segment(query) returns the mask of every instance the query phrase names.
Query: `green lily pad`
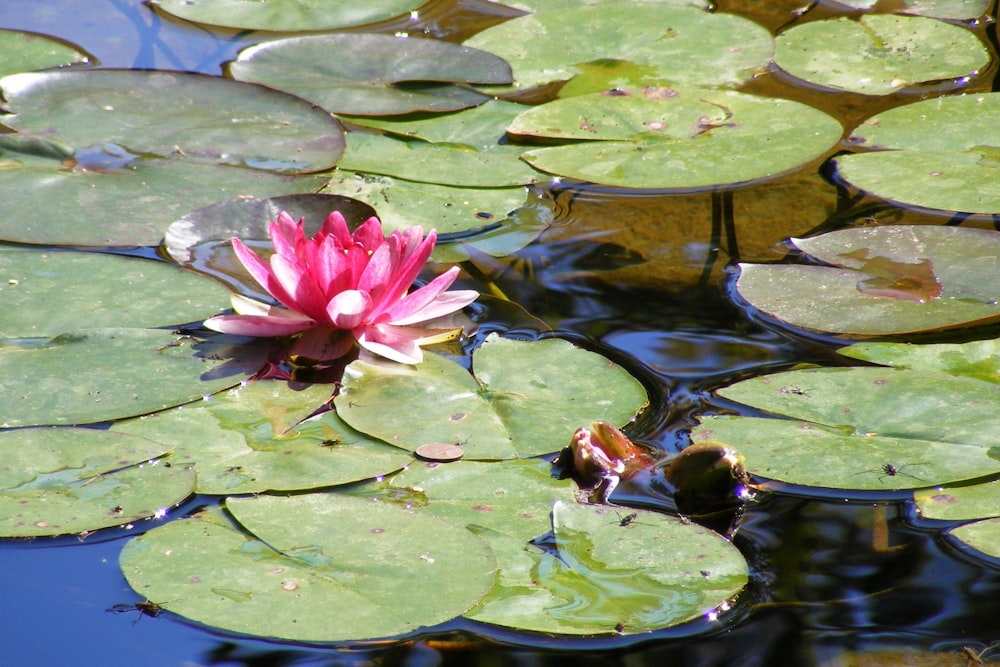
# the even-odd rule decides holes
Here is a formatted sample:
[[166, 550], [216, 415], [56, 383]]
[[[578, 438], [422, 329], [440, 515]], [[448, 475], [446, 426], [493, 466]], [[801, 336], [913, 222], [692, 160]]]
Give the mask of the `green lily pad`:
[[[150, 246], [159, 244], [170, 223], [195, 208], [239, 195], [263, 197], [318, 190], [326, 180], [323, 176], [296, 176], [239, 168], [188, 163], [172, 160], [140, 159], [126, 166], [110, 169], [69, 169], [53, 154], [41, 156], [22, 151], [38, 151], [40, 147], [20, 146], [16, 153], [3, 138], [21, 135], [0, 135], [0, 187], [5, 193], [5, 214], [0, 220], [0, 240], [49, 245], [98, 246]], [[57, 149], [47, 145], [51, 154]]]
[[30, 537], [80, 533], [137, 521], [159, 514], [192, 494], [194, 490], [194, 473], [187, 468], [158, 465], [153, 459], [167, 453], [163, 445], [139, 438], [90, 429], [64, 428], [33, 428], [0, 432], [0, 457], [5, 462], [0, 474], [0, 537]]
[[[580, 8], [580, 0], [505, 0], [502, 4], [524, 10], [534, 12], [554, 10], [566, 10]], [[644, 2], [675, 5], [680, 6], [696, 7], [708, 11], [713, 8], [712, 4], [703, 0], [630, 0], [634, 2]], [[602, 5], [611, 5], [618, 4], [621, 0], [587, 0], [587, 6]]]
[[144, 417], [116, 423], [111, 429], [164, 443], [172, 449], [170, 460], [174, 465], [193, 466], [198, 476], [197, 492], [207, 494], [240, 494], [311, 489], [348, 483], [395, 471], [412, 462], [413, 457], [402, 450], [365, 437], [349, 428], [332, 411], [302, 421], [331, 398], [333, 386], [320, 384], [297, 386], [284, 382], [261, 381], [249, 383], [216, 395], [210, 400]]
[[[25, 338], [48, 337], [79, 328], [118, 327], [158, 327], [203, 319], [228, 306], [229, 290], [216, 282], [166, 263], [134, 258], [92, 253], [31, 250], [19, 247], [0, 246], [0, 310], [5, 313], [0, 325], [0, 338]], [[166, 303], [172, 304], [168, 310], [162, 306]]]
[[1000, 196], [995, 187], [1000, 160], [1000, 92], [944, 97], [903, 106], [869, 118], [852, 131], [852, 141], [861, 146], [881, 150], [838, 157], [836, 163], [839, 176], [853, 185], [881, 198], [923, 208], [986, 214], [1000, 213]]
[[482, 187], [506, 187], [533, 183], [548, 178], [519, 159], [524, 148], [510, 145], [495, 145], [486, 150], [480, 150], [465, 144], [445, 144], [414, 140], [407, 141], [383, 135], [363, 133], [348, 133], [347, 138], [347, 149], [339, 167], [347, 170], [392, 176], [418, 182], [434, 183], [447, 186]]
[[[945, 19], [973, 19], [983, 16], [990, 6], [990, 0], [902, 0], [897, 6], [896, 12]], [[845, 5], [852, 8], [862, 10], [870, 9], [876, 5], [878, 0], [829, 0], [834, 5]]]
[[919, 370], [866, 367], [806, 369], [769, 375], [740, 382], [717, 392], [723, 397], [786, 418], [706, 417], [692, 433], [693, 441], [718, 441], [736, 447], [744, 457], [748, 473], [799, 485], [847, 490], [884, 490], [928, 487], [985, 477], [1000, 472], [1000, 460], [995, 447], [1000, 430], [1000, 386], [965, 377]]
[[616, 2], [538, 12], [510, 20], [480, 32], [463, 43], [496, 54], [511, 64], [518, 89], [523, 90], [546, 84], [568, 80], [581, 73], [581, 64], [604, 59], [621, 60], [656, 67], [654, 80], [710, 86], [736, 86], [766, 68], [772, 53], [773, 41], [767, 30], [752, 21], [730, 14], [709, 12], [699, 8], [660, 3]]
[[16, 73], [55, 67], [93, 63], [93, 58], [75, 45], [40, 34], [11, 30], [0, 30], [0, 77]]
[[111, 145], [129, 156], [153, 156], [191, 162], [237, 166], [292, 173], [316, 172], [333, 166], [343, 150], [343, 130], [338, 121], [306, 101], [268, 88], [211, 76], [179, 72], [100, 69], [15, 74], [0, 79], [6, 110], [2, 123], [23, 133], [41, 135], [78, 148], [101, 149]]
[[936, 487], [914, 491], [914, 498], [920, 515], [923, 519], [952, 521], [1000, 517], [1000, 506], [996, 503], [1000, 495], [1000, 480], [993, 480], [988, 482], [966, 486]]
[[222, 336], [201, 340], [163, 330], [109, 328], [73, 331], [48, 339], [0, 339], [0, 427], [88, 424], [144, 414], [193, 401], [236, 384], [262, 367], [267, 358], [267, 346], [248, 343], [234, 346], [235, 339]]
[[468, 616], [474, 620], [539, 632], [576, 635], [633, 634], [674, 626], [711, 615], [718, 607], [726, 607], [748, 582], [747, 563], [735, 547], [718, 534], [678, 518], [641, 510], [630, 510], [631, 521], [627, 523], [609, 507], [556, 501], [552, 508], [553, 549], [526, 548], [512, 540], [497, 540], [494, 550], [506, 541], [511, 562], [501, 559], [502, 567], [497, 584], [478, 609]]
[[630, 188], [691, 188], [743, 183], [789, 171], [823, 155], [833, 147], [843, 133], [840, 124], [827, 114], [799, 103], [726, 91], [662, 86], [638, 89], [625, 88], [562, 99], [535, 107], [518, 116], [507, 129], [510, 134], [573, 141], [569, 144], [526, 151], [521, 158], [539, 170], [590, 182]]
[[811, 258], [834, 266], [740, 264], [740, 274], [735, 287], [742, 298], [769, 316], [798, 328], [864, 336], [884, 335], [935, 330], [990, 321], [1000, 316], [1000, 288], [983, 278], [1000, 270], [1000, 233], [970, 228], [926, 226], [888, 226], [842, 230], [806, 239], [791, 239], [791, 243]]
[[332, 4], [324, 0], [270, 0], [264, 3], [253, 0], [150, 0], [150, 4], [162, 11], [187, 21], [246, 30], [258, 30], [287, 32], [327, 30], [375, 23], [408, 13], [424, 4], [425, 0], [369, 0], [363, 3], [350, 2]]
[[528, 342], [500, 338], [493, 333], [473, 355], [474, 377], [464, 368], [438, 355], [428, 355], [418, 367], [372, 361], [354, 361], [346, 369], [340, 392], [334, 402], [340, 416], [355, 429], [410, 451], [426, 443], [445, 442], [460, 443], [467, 459], [487, 460], [530, 457], [562, 449], [577, 428], [599, 419], [614, 424], [624, 424], [648, 403], [642, 384], [606, 357], [581, 349], [564, 340], [550, 339]]
[[237, 59], [228, 64], [228, 73], [236, 79], [268, 85], [309, 100], [331, 112], [364, 115], [389, 115], [423, 111], [451, 111], [481, 104], [490, 98], [454, 83], [502, 84], [511, 83], [510, 66], [497, 56], [475, 49], [441, 41], [383, 34], [340, 33], [289, 38], [258, 44], [243, 50]]
[[995, 518], [965, 524], [952, 529], [945, 534], [992, 558], [1000, 558], [1000, 519]]
[[171, 522], [132, 540], [124, 546], [120, 559], [127, 581], [138, 593], [160, 603], [163, 608], [200, 623], [238, 633], [292, 641], [321, 642], [357, 641], [403, 635], [450, 620], [477, 604], [493, 584], [496, 562], [487, 544], [462, 527], [397, 506], [336, 494], [316, 494], [287, 497], [230, 498], [226, 507], [258, 540], [229, 527], [194, 519]]
[[871, 95], [886, 95], [917, 84], [954, 79], [956, 87], [989, 63], [990, 57], [985, 44], [970, 30], [930, 18], [879, 14], [872, 14], [853, 19], [843, 17], [804, 23], [786, 31], [776, 37], [774, 61], [784, 71], [808, 82], [829, 88]]
[[842, 355], [886, 366], [931, 371], [972, 378], [989, 382], [1000, 384], [1000, 338], [956, 344], [911, 344], [878, 342], [858, 343], [837, 351]]

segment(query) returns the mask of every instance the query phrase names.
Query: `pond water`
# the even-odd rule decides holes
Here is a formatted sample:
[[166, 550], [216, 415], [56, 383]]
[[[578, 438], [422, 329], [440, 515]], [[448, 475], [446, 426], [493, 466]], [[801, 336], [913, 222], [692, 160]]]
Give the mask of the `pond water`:
[[[903, 495], [889, 493], [851, 502], [835, 497], [767, 494], [751, 507], [735, 540], [751, 564], [751, 584], [734, 613], [715, 624], [705, 621], [674, 631], [628, 638], [557, 640], [454, 624], [421, 642], [349, 650], [287, 645], [220, 635], [168, 616], [148, 617], [136, 610], [109, 614], [108, 608], [134, 605], [138, 599], [123, 579], [116, 560], [128, 529], [112, 530], [81, 541], [70, 538], [0, 543], [2, 663], [14, 665], [261, 665], [476, 664], [771, 665], [917, 664], [921, 650], [945, 652], [931, 664], [964, 664], [963, 646], [981, 650], [1000, 638], [1000, 576], [938, 536], [937, 526], [918, 522]], [[555, 224], [496, 279], [496, 284], [531, 315], [626, 364], [653, 384], [664, 406], [647, 414], [633, 433], [640, 442], [672, 452], [684, 444], [694, 416], [717, 405], [710, 391], [735, 380], [809, 361], [836, 365], [833, 339], [807, 338], [766, 327], [726, 299], [726, 265], [734, 261], [766, 261], [781, 257], [776, 245], [787, 237], [878, 220], [939, 225], [946, 219], [887, 207], [870, 198], [852, 202], [825, 177], [824, 156], [800, 171], [730, 194], [698, 192], [662, 195], [553, 184], [543, 195], [555, 214]], [[166, 18], [131, 0], [5, 0], [0, 5], [0, 27], [33, 31], [65, 39], [86, 48], [103, 66], [188, 70], [218, 75], [219, 65], [267, 35], [206, 29]], [[848, 127], [874, 113], [913, 99], [901, 94], [873, 99], [860, 95], [831, 97], [772, 73], [751, 81], [746, 90], [807, 102], [837, 117]], [[457, 41], [506, 14], [484, 2], [437, 2], [421, 11], [420, 29]], [[801, 2], [720, 1], [718, 9], [748, 16], [775, 31], [790, 20]], [[615, 500], [656, 507], [668, 503], [640, 485], [623, 483]], [[532, 319], [503, 315], [497, 328], [532, 328]], [[175, 511], [186, 512], [207, 500], [196, 498]], [[992, 71], [975, 85], [990, 91]], [[865, 663], [850, 654], [872, 650]], [[978, 29], [994, 45], [995, 30]], [[413, 25], [382, 25], [384, 33]]]

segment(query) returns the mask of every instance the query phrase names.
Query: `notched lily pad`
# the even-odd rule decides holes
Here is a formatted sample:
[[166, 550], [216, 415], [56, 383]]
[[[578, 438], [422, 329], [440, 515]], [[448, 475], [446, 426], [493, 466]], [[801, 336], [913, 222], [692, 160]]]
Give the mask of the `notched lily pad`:
[[795, 327], [850, 335], [873, 336], [937, 330], [976, 323], [981, 324], [1000, 317], [1000, 288], [981, 277], [996, 274], [1000, 267], [1000, 233], [970, 228], [923, 226], [889, 226], [843, 230], [805, 239], [791, 239], [790, 243], [814, 260], [834, 266], [778, 264], [741, 264], [736, 286], [739, 295], [767, 315]]
[[12, 30], [0, 30], [0, 77], [16, 73], [72, 65], [95, 64], [94, 58], [75, 45], [41, 34]]
[[988, 50], [975, 34], [963, 28], [930, 18], [881, 14], [863, 15], [856, 20], [844, 17], [804, 23], [785, 31], [776, 38], [775, 63], [785, 71], [803, 80], [829, 88], [871, 95], [886, 95], [917, 84], [953, 79], [956, 87], [988, 64], [990, 59]]
[[1000, 194], [995, 186], [1000, 160], [1000, 93], [984, 93], [937, 98], [895, 108], [865, 120], [852, 131], [852, 141], [858, 145], [878, 150], [837, 157], [836, 162], [838, 175], [852, 185], [883, 199], [929, 209], [984, 214], [1000, 214]]
[[228, 73], [235, 79], [265, 84], [309, 100], [333, 113], [381, 116], [422, 111], [451, 111], [481, 104], [490, 98], [455, 83], [503, 84], [511, 82], [510, 67], [500, 58], [487, 52], [442, 41], [381, 34], [341, 33], [289, 38], [258, 44], [242, 51], [236, 60], [227, 65]]
[[835, 119], [813, 108], [796, 102], [759, 97], [736, 92], [661, 85], [641, 88], [621, 88], [558, 100], [529, 109], [511, 123], [507, 132], [517, 136], [541, 137], [575, 142], [571, 144], [527, 150], [521, 158], [539, 170], [604, 185], [637, 188], [693, 188], [742, 183], [789, 171], [823, 155], [839, 140], [843, 129]]
[[[428, 355], [419, 366], [363, 361], [352, 362], [345, 372], [341, 390], [334, 403], [341, 417], [355, 429], [410, 451], [429, 442], [459, 442], [466, 451], [465, 459], [487, 460], [529, 457], [560, 450], [578, 427], [599, 418], [613, 424], [624, 424], [648, 403], [644, 386], [620, 367], [599, 354], [583, 350], [564, 340], [551, 339], [528, 342], [504, 339], [491, 335], [473, 355], [474, 378], [466, 369], [438, 355]], [[395, 406], [391, 414], [384, 409], [385, 405]]]
[[170, 467], [159, 465], [153, 460], [168, 452], [162, 445], [145, 439], [90, 429], [64, 428], [32, 428], [0, 432], [0, 458], [4, 463], [0, 473], [0, 537], [30, 537], [80, 533], [128, 523], [151, 517], [180, 502], [194, 492], [194, 473], [184, 466]]
[[450, 620], [476, 605], [492, 585], [497, 564], [487, 544], [464, 528], [390, 504], [336, 494], [311, 494], [288, 497], [229, 498], [227, 508], [256, 538], [228, 526], [192, 519], [171, 522], [130, 541], [122, 550], [121, 565], [129, 584], [140, 594], [193, 621], [230, 632], [293, 641], [318, 642], [358, 641], [403, 635]]

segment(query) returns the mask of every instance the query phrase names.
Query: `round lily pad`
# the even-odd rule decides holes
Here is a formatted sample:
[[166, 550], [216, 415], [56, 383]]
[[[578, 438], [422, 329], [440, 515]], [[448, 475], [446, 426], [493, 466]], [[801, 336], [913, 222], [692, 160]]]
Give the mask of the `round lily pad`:
[[921, 488], [980, 478], [1000, 473], [1000, 460], [996, 457], [995, 446], [1000, 430], [1000, 386], [975, 379], [922, 370], [860, 367], [804, 369], [749, 379], [718, 391], [721, 396], [785, 418], [781, 419], [724, 416], [701, 418], [701, 425], [692, 431], [693, 441], [720, 441], [737, 449], [745, 458], [746, 469], [753, 474], [798, 485], [843, 490], [887, 490]]
[[246, 383], [213, 396], [209, 400], [148, 416], [116, 423], [111, 430], [145, 437], [171, 447], [170, 461], [175, 465], [193, 466], [198, 476], [197, 492], [207, 494], [237, 494], [314, 489], [357, 481], [392, 472], [412, 462], [413, 457], [405, 451], [368, 438], [347, 427], [332, 411], [304, 420], [331, 398], [334, 386], [319, 384], [300, 386], [278, 381], [259, 381]]
[[[990, 0], [903, 0], [895, 5], [897, 13], [909, 14], [946, 19], [973, 19], [983, 16], [990, 6]], [[824, 0], [822, 4], [828, 3], [837, 8], [841, 5], [860, 10], [867, 10], [873, 8], [879, 0]]]
[[150, 0], [150, 4], [159, 9], [182, 19], [194, 22], [246, 30], [285, 31], [313, 31], [334, 29], [361, 25], [383, 21], [412, 11], [425, 4], [425, 0], [367, 0], [363, 3], [355, 2], [333, 3], [323, 0], [270, 0], [264, 3], [253, 0]]
[[[647, 394], [641, 383], [609, 359], [556, 338], [529, 342], [498, 338], [494, 333], [473, 355], [474, 378], [465, 368], [438, 355], [427, 355], [419, 367], [373, 361], [354, 361], [346, 369], [340, 392], [334, 402], [340, 416], [355, 429], [410, 451], [426, 443], [444, 442], [459, 443], [465, 451], [465, 458], [480, 460], [522, 458], [557, 451], [567, 445], [575, 429], [599, 419], [614, 424], [624, 424], [647, 404]], [[392, 411], [385, 411], [386, 404], [394, 406]]]
[[129, 156], [154, 156], [184, 161], [237, 166], [292, 173], [316, 172], [334, 166], [343, 149], [343, 130], [338, 121], [306, 101], [269, 88], [211, 76], [180, 72], [104, 69], [89, 69], [16, 74], [0, 79], [5, 108], [4, 124], [22, 133], [37, 134], [69, 144], [79, 150], [113, 146]]
[[836, 162], [838, 175], [851, 184], [884, 199], [930, 209], [987, 214], [1000, 213], [1000, 195], [995, 187], [1000, 154], [1000, 93], [983, 93], [934, 99], [895, 108], [868, 119], [852, 131], [852, 139], [857, 145], [880, 150], [837, 157]]
[[182, 501], [194, 492], [194, 473], [185, 467], [167, 467], [152, 460], [167, 453], [162, 445], [142, 438], [90, 429], [66, 428], [32, 428], [0, 432], [0, 457], [4, 462], [0, 475], [0, 537], [26, 537], [79, 533], [129, 523], [153, 516]]
[[884, 95], [921, 83], [951, 79], [957, 80], [974, 75], [989, 63], [990, 57], [986, 46], [976, 35], [964, 28], [926, 17], [873, 14], [854, 19], [844, 17], [804, 23], [785, 31], [776, 38], [774, 63], [793, 76], [824, 87], [872, 95]]
[[739, 85], [766, 67], [771, 57], [773, 41], [767, 30], [752, 21], [727, 13], [711, 13], [700, 8], [662, 3], [617, 2], [541, 11], [513, 19], [487, 29], [466, 40], [465, 44], [496, 54], [511, 64], [518, 89], [523, 90], [550, 83], [568, 80], [581, 73], [581, 63], [612, 59], [650, 66], [650, 79], [709, 86]]
[[40, 34], [11, 30], [0, 30], [0, 76], [52, 67], [71, 65], [88, 64], [93, 62], [93, 58], [75, 45]]
[[70, 425], [100, 422], [148, 413], [200, 399], [204, 396], [234, 385], [261, 368], [267, 359], [268, 346], [251, 343], [236, 345], [234, 339], [223, 336], [200, 340], [165, 330], [109, 328], [80, 330], [45, 339], [0, 339], [0, 427], [39, 425]]
[[769, 316], [796, 327], [827, 332], [869, 336], [935, 330], [993, 320], [1000, 315], [1000, 287], [982, 277], [1000, 272], [1000, 233], [970, 228], [925, 226], [888, 226], [842, 230], [806, 239], [791, 239], [791, 243], [812, 258], [834, 266], [740, 264], [740, 274], [735, 286], [740, 296]]
[[835, 145], [843, 131], [837, 120], [811, 107], [791, 101], [759, 97], [731, 91], [663, 86], [640, 88], [620, 88], [553, 101], [527, 110], [516, 118], [507, 129], [512, 134], [574, 142], [565, 145], [527, 150], [521, 157], [537, 169], [567, 177], [612, 186], [636, 188], [696, 188], [743, 183], [789, 171], [823, 155]]
[[424, 111], [451, 111], [487, 102], [487, 96], [454, 84], [458, 82], [485, 84], [505, 84], [511, 81], [510, 67], [500, 57], [479, 50], [441, 41], [383, 34], [339, 33], [289, 38], [261, 43], [243, 50], [237, 59], [228, 64], [228, 73], [235, 79], [265, 84], [309, 100], [333, 113], [368, 115], [388, 115]]
[[[0, 308], [4, 313], [0, 326], [0, 338], [32, 338], [49, 337], [80, 328], [111, 327], [150, 327], [165, 326], [203, 319], [228, 306], [229, 290], [214, 281], [165, 263], [136, 258], [93, 253], [31, 250], [20, 247], [0, 246]], [[162, 306], [166, 303], [172, 304], [168, 310]]]
[[242, 634], [305, 642], [336, 642], [368, 640], [403, 635], [450, 620], [476, 605], [492, 585], [497, 564], [487, 544], [464, 528], [399, 506], [336, 494], [313, 494], [288, 497], [230, 498], [226, 507], [255, 538], [230, 527], [193, 519], [171, 522], [130, 541], [122, 550], [120, 561], [128, 583], [138, 592], [168, 610], [205, 625]]
[[1000, 558], [1000, 519], [993, 518], [961, 525], [947, 532], [948, 536], [994, 559]]

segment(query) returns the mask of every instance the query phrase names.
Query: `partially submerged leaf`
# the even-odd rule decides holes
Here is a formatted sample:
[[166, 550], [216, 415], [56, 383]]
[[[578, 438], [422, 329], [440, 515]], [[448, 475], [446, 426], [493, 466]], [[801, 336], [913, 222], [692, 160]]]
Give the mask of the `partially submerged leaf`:
[[841, 230], [806, 239], [791, 239], [791, 243], [809, 257], [835, 266], [779, 264], [741, 264], [736, 286], [739, 295], [765, 314], [797, 328], [866, 336], [937, 330], [1000, 318], [1000, 287], [982, 277], [1000, 272], [1000, 233], [970, 228], [923, 226], [890, 226]]
[[248, 30], [285, 31], [313, 31], [335, 29], [380, 22], [412, 11], [425, 4], [425, 0], [368, 0], [361, 2], [330, 3], [323, 0], [270, 0], [266, 2], [251, 0], [150, 0], [150, 4], [163, 11], [185, 20], [212, 25]]

